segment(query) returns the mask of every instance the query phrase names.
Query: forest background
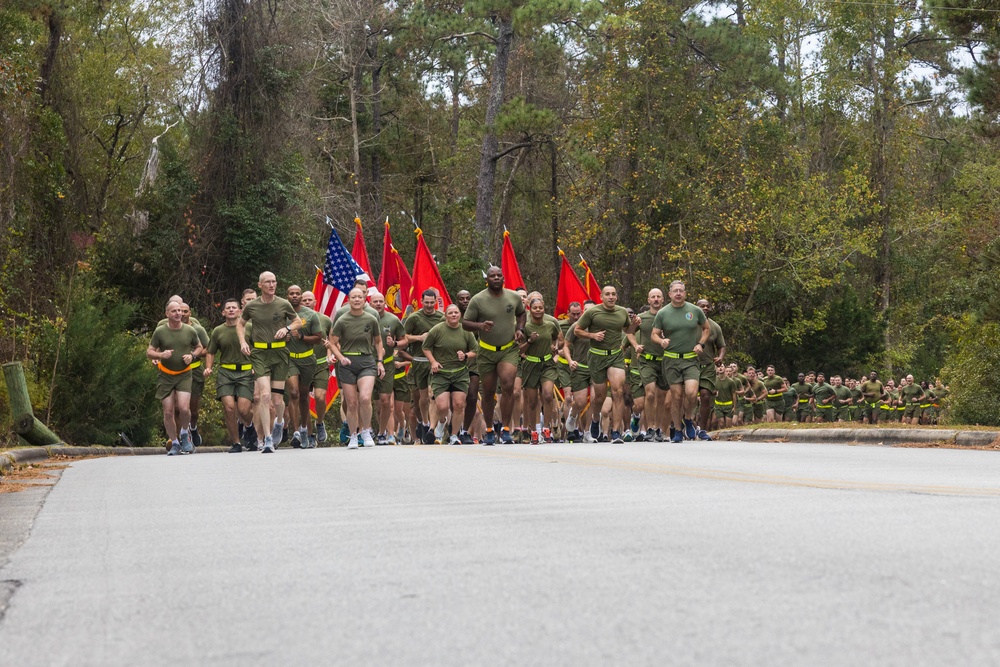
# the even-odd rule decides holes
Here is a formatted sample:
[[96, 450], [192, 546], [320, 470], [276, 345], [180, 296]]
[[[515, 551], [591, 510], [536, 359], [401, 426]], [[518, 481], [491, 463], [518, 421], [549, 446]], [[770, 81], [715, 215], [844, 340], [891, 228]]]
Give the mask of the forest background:
[[309, 284], [325, 248], [328, 215], [350, 244], [355, 214], [363, 220], [374, 267], [380, 266], [382, 223], [388, 217], [401, 256], [413, 257], [412, 222], [420, 224], [450, 290], [482, 287], [482, 268], [499, 260], [502, 229], [509, 228], [527, 284], [554, 301], [560, 246], [570, 258], [584, 253], [602, 284], [618, 285], [621, 304], [640, 306], [648, 288], [684, 278], [690, 298], [710, 298], [736, 361], [774, 364], [785, 374], [814, 369], [857, 376], [869, 370], [950, 382], [952, 422], [1000, 424], [1000, 239], [1000, 3], [993, 0], [781, 0], [737, 1], [453, 0], [3, 0], [0, 17], [0, 359], [25, 361], [38, 414], [69, 440], [112, 443], [122, 431], [138, 443], [149, 441], [156, 420], [152, 373], [141, 352], [169, 294], [180, 293], [211, 328], [223, 299], [255, 284], [260, 270], [275, 270], [281, 284]]

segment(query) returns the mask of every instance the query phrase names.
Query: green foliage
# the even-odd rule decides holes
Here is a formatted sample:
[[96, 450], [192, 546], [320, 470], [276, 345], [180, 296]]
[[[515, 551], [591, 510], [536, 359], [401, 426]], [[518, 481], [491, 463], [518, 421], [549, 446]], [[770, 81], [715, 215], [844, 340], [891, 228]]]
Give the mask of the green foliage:
[[439, 271], [453, 300], [458, 291], [466, 289], [474, 294], [481, 289], [485, 288], [485, 281], [483, 277], [483, 273], [487, 267], [483, 263], [481, 259], [468, 250], [468, 246], [464, 245], [449, 251], [448, 261], [439, 265]]
[[69, 443], [81, 445], [116, 445], [120, 442], [119, 433], [123, 431], [136, 446], [148, 444], [157, 421], [158, 402], [154, 399], [156, 372], [144, 355], [149, 341], [126, 330], [135, 315], [134, 307], [113, 295], [92, 288], [88, 275], [78, 276], [69, 303], [69, 316], [58, 319], [46, 331], [43, 351], [39, 356], [40, 367], [50, 373], [59, 356], [51, 403], [50, 427]]
[[981, 322], [970, 316], [966, 316], [955, 326], [954, 341], [941, 374], [943, 381], [950, 386], [951, 394], [947, 398], [951, 421], [961, 424], [971, 424], [995, 426], [1000, 425], [1000, 393], [996, 392], [997, 380], [1000, 375], [1000, 322]]

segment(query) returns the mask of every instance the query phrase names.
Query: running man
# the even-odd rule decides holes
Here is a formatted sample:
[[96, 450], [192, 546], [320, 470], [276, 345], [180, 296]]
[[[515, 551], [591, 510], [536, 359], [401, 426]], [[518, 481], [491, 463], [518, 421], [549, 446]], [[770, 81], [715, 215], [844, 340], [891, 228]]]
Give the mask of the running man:
[[379, 403], [378, 420], [380, 432], [376, 441], [378, 445], [396, 445], [393, 409], [393, 403], [395, 380], [395, 357], [397, 348], [406, 345], [405, 331], [402, 322], [391, 312], [387, 311], [385, 297], [380, 292], [373, 292], [369, 297], [371, 305], [378, 315], [379, 329], [385, 355], [383, 359], [384, 375], [377, 380], [375, 389]]
[[[236, 326], [243, 354], [250, 357], [255, 377], [255, 395], [258, 399], [254, 420], [259, 449], [264, 453], [273, 453], [282, 436], [284, 421], [284, 387], [288, 372], [289, 359], [286, 347], [289, 332], [299, 329], [304, 323], [287, 300], [276, 296], [277, 280], [273, 273], [266, 271], [259, 276], [260, 297], [246, 304]], [[247, 343], [246, 332], [246, 323], [253, 324], [251, 341]], [[272, 409], [275, 413], [272, 427]], [[261, 443], [261, 434], [265, 434]]]
[[[663, 308], [664, 300], [662, 291], [658, 288], [652, 288], [646, 296], [649, 309], [637, 315], [639, 323], [636, 334], [629, 336], [637, 357], [632, 364], [632, 372], [638, 369], [644, 396], [642, 410], [645, 415], [647, 430], [644, 439], [654, 441], [656, 437], [654, 427], [662, 430], [669, 418], [668, 399], [668, 388], [663, 375], [663, 348], [652, 341], [652, 331], [656, 315]], [[624, 439], [629, 440], [631, 435], [638, 433], [639, 423], [639, 414], [634, 410], [629, 429]]]
[[321, 344], [324, 338], [320, 320], [317, 312], [303, 303], [304, 291], [297, 285], [290, 285], [286, 291], [287, 299], [297, 314], [305, 323], [301, 328], [290, 333], [288, 341], [289, 370], [287, 380], [287, 393], [289, 420], [293, 434], [291, 440], [291, 447], [307, 449], [312, 447], [316, 441], [310, 434], [309, 390], [317, 368], [315, 350], [316, 344]]
[[437, 310], [437, 292], [427, 288], [421, 295], [421, 309], [413, 312], [405, 318], [404, 327], [406, 342], [413, 356], [407, 379], [409, 383], [412, 404], [416, 419], [416, 431], [412, 435], [415, 440], [428, 444], [433, 444], [433, 432], [430, 425], [430, 405], [429, 390], [430, 370], [429, 361], [419, 351], [428, 332], [436, 325], [444, 322], [444, 314]]
[[[326, 345], [332, 326], [332, 320], [323, 313], [317, 312], [320, 323], [320, 332], [321, 340], [314, 345], [315, 368], [312, 375], [312, 380], [308, 388], [300, 387], [300, 391], [304, 392], [308, 419], [308, 393], [311, 388], [314, 401], [316, 416], [316, 424], [315, 435], [311, 435], [309, 445], [312, 448], [327, 441], [328, 435], [325, 423], [325, 417], [327, 410], [327, 392], [330, 376], [330, 366], [328, 352]], [[315, 296], [310, 290], [302, 293], [301, 302], [302, 306], [311, 310], [315, 310], [316, 302]]]
[[383, 362], [384, 352], [377, 319], [365, 311], [366, 290], [355, 286], [348, 295], [350, 310], [335, 319], [329, 339], [329, 349], [337, 359], [337, 377], [342, 392], [350, 435], [347, 447], [355, 450], [359, 445], [359, 436], [365, 448], [376, 445], [371, 431], [372, 396], [377, 378], [382, 378], [385, 373]]
[[191, 363], [205, 351], [194, 328], [182, 322], [182, 307], [179, 301], [168, 302], [165, 312], [167, 323], [154, 331], [146, 353], [147, 358], [157, 362], [158, 374], [156, 396], [162, 402], [164, 427], [172, 445], [167, 455], [189, 454], [194, 452], [194, 446], [187, 426], [190, 422], [190, 403], [192, 384]]
[[[592, 409], [589, 404], [591, 387], [590, 382], [590, 371], [587, 363], [589, 356], [590, 340], [584, 337], [575, 335], [577, 326], [584, 310], [580, 307], [574, 312], [574, 305], [570, 305], [570, 318], [573, 322], [567, 329], [564, 335], [565, 342], [560, 356], [565, 359], [570, 375], [570, 386], [572, 394], [571, 406], [567, 414], [566, 425], [569, 441], [596, 442], [596, 437], [592, 436], [589, 427], [582, 433], [577, 425], [586, 424]], [[600, 405], [592, 411], [599, 414]]]
[[253, 403], [254, 383], [250, 359], [243, 355], [237, 333], [237, 323], [241, 311], [239, 303], [234, 297], [224, 301], [222, 312], [226, 322], [216, 327], [211, 332], [203, 373], [205, 378], [212, 374], [217, 357], [220, 369], [216, 375], [216, 395], [224, 410], [224, 422], [231, 446], [229, 453], [239, 453], [243, 451], [238, 431], [237, 420], [238, 416], [245, 423], [251, 423], [253, 419]]
[[517, 346], [525, 340], [524, 329], [526, 312], [519, 294], [503, 287], [504, 280], [502, 271], [499, 267], [493, 266], [487, 270], [487, 287], [471, 298], [462, 323], [465, 330], [478, 334], [479, 340], [478, 368], [482, 393], [482, 406], [486, 427], [483, 445], [494, 445], [497, 437], [494, 430], [494, 416], [496, 404], [496, 393], [498, 381], [501, 389], [500, 406], [502, 429], [499, 440], [504, 444], [514, 444], [509, 429], [512, 417], [514, 394], [514, 384], [520, 356]]
[[706, 431], [696, 431], [692, 418], [699, 391], [701, 375], [698, 359], [711, 332], [706, 315], [702, 309], [686, 301], [686, 289], [683, 281], [675, 280], [670, 285], [668, 291], [669, 303], [659, 311], [654, 321], [651, 339], [664, 349], [663, 368], [664, 379], [669, 386], [672, 421], [674, 430], [671, 442], [682, 442], [685, 436], [692, 440], [698, 437], [704, 440], [710, 439]]

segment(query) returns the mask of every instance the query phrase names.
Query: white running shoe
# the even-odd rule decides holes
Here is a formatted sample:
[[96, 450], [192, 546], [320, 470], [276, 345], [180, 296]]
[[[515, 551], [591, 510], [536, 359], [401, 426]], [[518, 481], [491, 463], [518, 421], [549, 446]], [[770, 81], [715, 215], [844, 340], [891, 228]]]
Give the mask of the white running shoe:
[[435, 440], [439, 443], [443, 441], [445, 432], [445, 422], [439, 422], [434, 430]]
[[364, 447], [375, 447], [375, 442], [372, 435], [371, 429], [364, 429], [361, 434]]
[[274, 453], [275, 449], [273, 444], [273, 440], [271, 437], [267, 437], [264, 442], [264, 447], [263, 445], [262, 453]]
[[568, 415], [566, 421], [566, 428], [567, 432], [576, 430], [577, 425], [577, 421], [576, 417], [571, 410]]
[[599, 441], [591, 434], [589, 428], [583, 432], [584, 436], [584, 443], [595, 443]]
[[461, 442], [458, 435], [454, 434], [452, 434], [450, 438], [449, 443], [451, 445], [459, 445], [462, 443]]
[[348, 442], [347, 447], [349, 449], [357, 449], [359, 445], [358, 444], [358, 438], [357, 434], [352, 434]]

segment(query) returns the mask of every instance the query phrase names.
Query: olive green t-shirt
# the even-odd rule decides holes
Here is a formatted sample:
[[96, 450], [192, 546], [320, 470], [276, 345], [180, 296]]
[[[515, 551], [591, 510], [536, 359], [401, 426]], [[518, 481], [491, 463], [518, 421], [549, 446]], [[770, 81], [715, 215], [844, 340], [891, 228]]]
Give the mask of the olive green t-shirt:
[[856, 386], [853, 390], [851, 390], [852, 394], [852, 398], [857, 406], [863, 401], [863, 395], [860, 389]]
[[404, 330], [407, 335], [421, 335], [427, 333], [435, 326], [445, 321], [445, 317], [442, 311], [435, 310], [428, 314], [421, 308], [407, 316], [403, 322]]
[[762, 381], [758, 379], [750, 380], [747, 377], [746, 384], [749, 387], [744, 396], [747, 401], [758, 402], [766, 398], [766, 389]]
[[172, 371], [184, 371], [189, 365], [183, 360], [183, 356], [190, 354], [201, 344], [197, 333], [193, 327], [182, 323], [179, 329], [172, 329], [165, 325], [157, 328], [154, 332], [150, 341], [150, 345], [161, 351], [173, 350], [171, 358], [160, 360], [164, 367]]
[[314, 346], [302, 341], [302, 336], [316, 335], [321, 334], [319, 315], [317, 312], [305, 307], [301, 307], [297, 312], [298, 317], [306, 322], [302, 327], [287, 337], [288, 341], [288, 351], [297, 354], [308, 352]]
[[208, 353], [215, 355], [215, 364], [241, 364], [248, 363], [248, 358], [242, 354], [235, 324], [231, 326], [223, 324], [214, 328], [210, 336], [208, 347]]
[[817, 405], [836, 405], [833, 399], [826, 401], [826, 398], [835, 397], [835, 392], [833, 386], [825, 382], [815, 384], [813, 388], [813, 394]]
[[715, 400], [723, 403], [732, 401], [738, 386], [735, 379], [728, 377], [716, 379], [716, 385], [717, 393]]
[[860, 386], [865, 401], [871, 403], [879, 400], [884, 390], [881, 382], [869, 380]]
[[727, 346], [721, 327], [712, 318], [707, 319], [710, 329], [710, 336], [704, 345], [702, 353], [698, 357], [699, 362], [702, 364], [714, 363], [715, 358], [721, 349]]
[[[319, 332], [325, 341], [329, 336], [332, 329], [332, 320], [324, 314], [316, 312], [319, 322]], [[327, 358], [328, 352], [323, 341], [315, 345], [314, 352], [318, 362]]]
[[812, 385], [802, 382], [795, 382], [791, 387], [796, 392], [798, 400], [807, 399], [812, 396]]
[[[371, 315], [377, 319], [379, 319], [379, 315], [376, 309], [366, 302], [363, 307], [364, 313]], [[334, 321], [342, 315], [350, 312], [350, 305], [346, 304], [337, 310], [334, 315], [333, 320]]]
[[923, 389], [918, 385], [914, 383], [903, 387], [900, 392], [903, 400], [904, 405], [910, 405], [915, 403], [913, 399], [918, 399], [924, 395]]
[[579, 320], [568, 327], [565, 335], [565, 339], [570, 345], [570, 352], [573, 360], [579, 363], [587, 364], [587, 357], [590, 347], [590, 340], [576, 335], [576, 331]]
[[375, 342], [378, 336], [378, 320], [374, 317], [365, 312], [355, 316], [349, 312], [335, 319], [332, 329], [332, 335], [338, 337], [341, 353], [346, 355], [347, 353], [371, 355], [375, 355], [376, 351]]
[[474, 336], [469, 332], [462, 329], [460, 324], [457, 328], [450, 327], [446, 322], [442, 322], [431, 329], [422, 345], [422, 350], [431, 352], [434, 356], [435, 360], [441, 364], [444, 370], [456, 370], [466, 367], [466, 362], [458, 359], [458, 351], [469, 352], [475, 351], [478, 346]]
[[289, 301], [280, 297], [275, 297], [272, 302], [266, 303], [259, 297], [246, 304], [242, 312], [242, 320], [253, 322], [252, 339], [248, 338], [248, 343], [258, 342], [265, 343], [273, 342], [276, 331], [287, 326], [291, 322], [298, 318]]
[[655, 314], [650, 311], [646, 311], [638, 315], [640, 322], [636, 337], [639, 344], [643, 346], [643, 354], [648, 354], [656, 356], [662, 356], [663, 348], [652, 341], [652, 330], [654, 327]]
[[775, 376], [763, 379], [763, 383], [767, 390], [769, 395], [780, 393], [785, 382], [782, 377], [775, 375]]
[[[591, 349], [596, 349], [614, 352], [620, 349], [624, 338], [624, 329], [629, 325], [629, 316], [627, 311], [624, 307], [616, 305], [611, 311], [603, 305], [598, 305], [590, 308], [584, 312], [577, 324], [577, 330], [584, 330], [592, 334], [605, 330], [604, 340], [600, 341], [589, 339]], [[577, 360], [586, 363], [582, 358]]]
[[529, 344], [524, 353], [526, 355], [539, 358], [543, 358], [547, 355], [552, 354], [552, 346], [560, 337], [561, 331], [557, 323], [544, 318], [540, 324], [536, 324], [529, 318], [525, 325], [525, 336], [529, 338], [531, 334], [537, 333], [538, 337], [535, 341]]
[[[193, 316], [189, 318], [189, 322], [188, 324], [192, 326], [197, 325], [201, 326], [198, 319]], [[158, 322], [157, 327], [164, 326], [168, 323], [168, 318], [163, 318]]]
[[839, 406], [847, 406], [851, 398], [851, 391], [848, 387], [841, 385], [834, 388], [836, 396], [835, 403]]
[[496, 347], [500, 347], [509, 343], [514, 339], [518, 317], [527, 313], [519, 295], [514, 291], [503, 289], [498, 296], [494, 296], [488, 288], [473, 296], [470, 301], [464, 319], [470, 322], [478, 322], [493, 321], [493, 327], [489, 332], [479, 331], [481, 341]]
[[661, 336], [669, 340], [666, 351], [680, 354], [691, 353], [694, 347], [700, 340], [702, 333], [702, 326], [707, 319], [703, 311], [693, 304], [686, 302], [681, 307], [675, 307], [670, 302], [659, 310], [654, 321], [654, 327], [662, 332]]
[[395, 357], [395, 347], [391, 348], [386, 343], [387, 337], [391, 335], [397, 342], [405, 336], [405, 331], [402, 323], [396, 315], [386, 310], [379, 318], [379, 325], [384, 351], [384, 358]]

